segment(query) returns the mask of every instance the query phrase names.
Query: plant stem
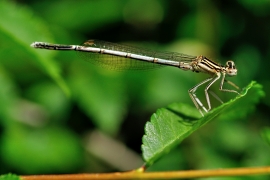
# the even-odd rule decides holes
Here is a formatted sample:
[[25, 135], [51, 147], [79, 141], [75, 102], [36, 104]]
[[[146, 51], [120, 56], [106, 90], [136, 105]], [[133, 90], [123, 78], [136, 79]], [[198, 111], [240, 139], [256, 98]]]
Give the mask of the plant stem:
[[135, 170], [127, 172], [106, 173], [86, 174], [78, 174], [56, 175], [41, 175], [21, 176], [21, 180], [78, 180], [82, 180], [105, 179], [169, 179], [178, 178], [176, 179], [183, 178], [194, 178], [211, 177], [234, 176], [261, 175], [266, 174], [270, 174], [270, 166], [265, 167], [242, 168], [221, 169], [211, 170], [192, 170], [180, 171], [158, 172], [142, 172], [139, 170]]

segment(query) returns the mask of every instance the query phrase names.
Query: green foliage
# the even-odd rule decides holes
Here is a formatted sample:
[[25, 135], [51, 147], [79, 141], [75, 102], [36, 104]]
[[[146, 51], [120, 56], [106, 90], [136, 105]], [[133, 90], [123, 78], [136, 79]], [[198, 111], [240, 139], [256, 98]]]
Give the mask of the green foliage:
[[[161, 109], [152, 117], [151, 123], [147, 123], [146, 128], [161, 126], [160, 131], [155, 132], [163, 143], [153, 144], [157, 151], [143, 154], [149, 165], [161, 157], [163, 158], [151, 167], [153, 171], [160, 170], [198, 169], [224, 167], [265, 165], [269, 163], [269, 148], [259, 135], [262, 130], [262, 138], [268, 142], [268, 131], [264, 127], [269, 125], [270, 89], [269, 72], [270, 54], [267, 48], [270, 10], [268, 1], [204, 1], [192, 1], [142, 0], [56, 1], [16, 1], [1, 0], [0, 5], [0, 168], [0, 174], [14, 173], [25, 174], [96, 172], [105, 172], [114, 171], [119, 167], [109, 158], [101, 160], [88, 150], [89, 144], [87, 137], [93, 131], [101, 131], [109, 135], [123, 147], [135, 152], [138, 162], [142, 162], [140, 156], [140, 145], [145, 123], [157, 108], [169, 106]], [[211, 100], [214, 109], [203, 118], [197, 120], [200, 116], [194, 107], [187, 93], [188, 89], [209, 76], [185, 71], [174, 68], [166, 68], [154, 71], [136, 72], [116, 72], [97, 67], [80, 59], [75, 52], [38, 50], [30, 47], [31, 42], [40, 41], [63, 44], [80, 44], [89, 39], [96, 39], [145, 47], [149, 49], [178, 52], [194, 55], [204, 55], [222, 64], [228, 59], [233, 59], [238, 69], [238, 76], [229, 79], [241, 88], [253, 79], [262, 84], [266, 93], [264, 99], [255, 108], [259, 96], [263, 95], [259, 84], [254, 84], [245, 96], [247, 89], [242, 92], [243, 97], [236, 97], [228, 93], [219, 93], [217, 82], [211, 89], [224, 101], [233, 100], [223, 104]], [[113, 145], [99, 139], [94, 139], [106, 148], [114, 152]], [[198, 127], [218, 116], [220, 121], [213, 121], [203, 128]], [[196, 130], [181, 145], [171, 151], [180, 141]], [[203, 88], [199, 88], [197, 98], [204, 99]], [[146, 137], [154, 139], [148, 142], [156, 142], [154, 135]], [[123, 159], [130, 164], [136, 161]], [[159, 118], [166, 118], [166, 123]], [[152, 121], [158, 122], [153, 126]], [[164, 156], [169, 151], [168, 155]]]
[[4, 175], [0, 175], [0, 180], [19, 180], [20, 179], [19, 176], [12, 174], [6, 174]]
[[122, 83], [120, 78], [112, 74], [112, 77], [106, 77], [106, 78], [99, 74], [95, 74], [90, 71], [86, 71], [76, 70], [73, 75], [69, 79], [69, 83], [73, 93], [74, 98], [75, 97], [78, 104], [85, 112], [89, 117], [93, 117], [93, 121], [104, 131], [111, 134], [115, 134], [118, 130], [123, 114], [123, 110], [122, 108], [125, 104], [125, 98], [122, 97], [126, 95], [125, 94]]
[[[228, 119], [234, 119], [241, 118], [253, 109], [255, 105], [264, 94], [261, 86], [255, 82], [251, 82], [241, 93], [240, 95], [226, 103], [225, 103], [209, 112], [205, 116], [198, 120], [199, 115], [196, 109], [180, 103], [171, 105], [166, 108], [161, 108], [151, 117], [151, 121], [146, 124], [145, 129], [145, 134], [143, 138], [143, 143], [142, 148], [144, 160], [146, 161], [146, 165], [149, 166], [162, 156], [167, 153], [192, 133], [205, 124], [212, 120], [220, 114], [222, 113]], [[241, 112], [239, 109], [240, 104], [248, 104], [245, 107], [241, 107]], [[249, 90], [251, 91], [248, 97], [247, 94]], [[229, 116], [225, 115], [229, 114]]]
[[[32, 11], [25, 7], [19, 7], [5, 1], [0, 1], [0, 11], [3, 13], [1, 22], [0, 23], [0, 35], [7, 40], [4, 42], [10, 42], [4, 46], [12, 46], [12, 52], [9, 54], [9, 59], [21, 60], [18, 58], [18, 48], [25, 52], [21, 52], [27, 59], [31, 59], [38, 62], [48, 75], [52, 77], [65, 92], [68, 96], [70, 93], [67, 86], [62, 78], [59, 73], [59, 66], [49, 60], [52, 58], [52, 53], [45, 53], [37, 51], [29, 47], [29, 42], [35, 41], [35, 39], [53, 40], [48, 33], [48, 30], [42, 20], [33, 17]], [[25, 27], [20, 29], [18, 32], [18, 27]], [[10, 56], [14, 54], [16, 56]], [[36, 27], [35, 29], [32, 27]]]
[[270, 128], [268, 127], [267, 127], [263, 129], [261, 133], [262, 136], [266, 141], [270, 146]]
[[24, 129], [19, 126], [17, 127], [13, 127], [11, 131], [6, 132], [2, 141], [2, 146], [1, 154], [5, 161], [9, 162], [9, 164], [18, 169], [20, 169], [27, 173], [32, 174], [37, 174], [42, 169], [43, 173], [48, 173], [56, 170], [60, 172], [66, 172], [79, 166], [82, 162], [82, 155], [80, 146], [77, 140], [72, 133], [58, 128], [51, 128], [32, 130]]

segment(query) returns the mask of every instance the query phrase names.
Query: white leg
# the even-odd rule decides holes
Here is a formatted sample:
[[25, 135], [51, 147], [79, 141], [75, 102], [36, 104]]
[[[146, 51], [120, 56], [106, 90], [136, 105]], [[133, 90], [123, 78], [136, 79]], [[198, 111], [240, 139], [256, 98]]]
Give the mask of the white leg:
[[206, 112], [208, 112], [206, 108], [205, 108], [201, 102], [197, 97], [195, 93], [196, 93], [197, 88], [206, 83], [212, 80], [214, 78], [210, 77], [212, 78], [209, 78], [203, 81], [192, 88], [188, 91], [189, 95], [195, 106], [199, 111], [202, 115], [203, 117], [204, 115], [201, 109], [202, 109]]
[[205, 91], [206, 100], [208, 105], [208, 111], [212, 110], [211, 109], [211, 104], [208, 92], [208, 90], [219, 78], [220, 80], [220, 73], [217, 73], [215, 78], [212, 78], [212, 81], [206, 86]]
[[225, 75], [227, 74], [223, 73], [222, 75], [222, 79], [220, 85], [220, 89], [219, 87], [220, 91], [229, 92], [231, 92], [239, 94], [236, 90], [224, 89], [223, 88], [224, 80], [226, 82], [237, 89], [239, 89], [239, 87], [235, 85], [235, 84], [230, 81], [225, 80]]

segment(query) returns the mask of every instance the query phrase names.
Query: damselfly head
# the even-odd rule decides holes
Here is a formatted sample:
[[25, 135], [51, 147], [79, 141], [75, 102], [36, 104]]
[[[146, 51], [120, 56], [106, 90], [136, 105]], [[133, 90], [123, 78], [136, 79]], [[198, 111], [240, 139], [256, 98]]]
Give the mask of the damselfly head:
[[225, 66], [226, 72], [229, 76], [233, 76], [237, 75], [237, 70], [234, 62], [230, 60], [226, 62], [226, 68]]

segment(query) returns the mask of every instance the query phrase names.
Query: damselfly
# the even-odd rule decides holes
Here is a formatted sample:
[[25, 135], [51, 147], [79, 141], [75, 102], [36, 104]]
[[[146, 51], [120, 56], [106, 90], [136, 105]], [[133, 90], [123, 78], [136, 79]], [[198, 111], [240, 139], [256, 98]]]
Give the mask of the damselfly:
[[[203, 111], [208, 112], [211, 110], [211, 104], [208, 92], [209, 88], [218, 80], [221, 78], [221, 82], [219, 88], [222, 91], [240, 94], [235, 90], [227, 89], [223, 89], [224, 82], [226, 82], [238, 89], [240, 89], [235, 84], [225, 79], [225, 75], [232, 76], [237, 75], [237, 70], [234, 62], [230, 60], [226, 62], [225, 66], [220, 65], [206, 57], [201, 55], [197, 56], [188, 55], [180, 53], [160, 52], [124, 45], [97, 40], [89, 40], [81, 45], [72, 45], [54, 44], [42, 42], [35, 42], [30, 45], [35, 48], [54, 50], [74, 50], [79, 52], [89, 62], [103, 66], [109, 69], [125, 70], [144, 69], [149, 69], [161, 66], [173, 66], [185, 70], [189, 70], [195, 72], [200, 72], [209, 74], [211, 77], [206, 79], [188, 90], [189, 95], [199, 112], [204, 116]], [[205, 83], [208, 83], [204, 90], [208, 108], [205, 108], [204, 106], [195, 94], [197, 89]], [[211, 94], [217, 99], [222, 102], [216, 94]]]

